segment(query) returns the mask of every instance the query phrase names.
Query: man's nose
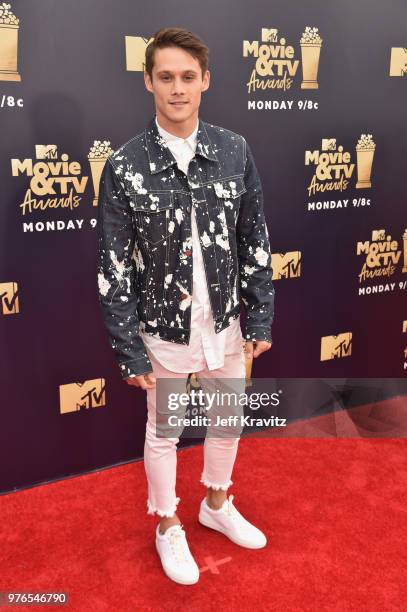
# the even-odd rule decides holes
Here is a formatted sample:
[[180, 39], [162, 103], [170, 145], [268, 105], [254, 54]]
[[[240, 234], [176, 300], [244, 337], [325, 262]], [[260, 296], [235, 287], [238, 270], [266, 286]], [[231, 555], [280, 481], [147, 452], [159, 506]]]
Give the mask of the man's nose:
[[184, 93], [184, 84], [181, 78], [179, 79], [174, 79], [173, 83], [172, 92], [174, 94], [180, 94]]

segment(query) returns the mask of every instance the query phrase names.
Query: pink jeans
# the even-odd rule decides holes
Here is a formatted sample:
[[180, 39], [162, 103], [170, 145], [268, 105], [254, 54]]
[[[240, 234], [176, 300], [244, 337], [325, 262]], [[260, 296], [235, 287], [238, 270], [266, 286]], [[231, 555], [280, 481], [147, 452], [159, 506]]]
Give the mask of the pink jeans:
[[[166, 438], [156, 436], [156, 388], [147, 390], [147, 404], [148, 414], [144, 452], [144, 462], [148, 485], [147, 513], [170, 517], [174, 515], [180, 499], [176, 494], [177, 445], [180, 437]], [[207, 487], [225, 490], [232, 484], [231, 476], [238, 448], [239, 437], [210, 437], [206, 436], [204, 444], [204, 466], [200, 481]], [[212, 391], [211, 380], [227, 378], [236, 380], [240, 392], [244, 392], [246, 371], [245, 353], [242, 346], [240, 352], [225, 355], [225, 362], [222, 368], [210, 370], [206, 367], [195, 373], [204, 391]], [[150, 359], [156, 379], [160, 377], [180, 379], [180, 389], [185, 389], [188, 373], [177, 373], [167, 369], [156, 360], [150, 351], [146, 349]]]

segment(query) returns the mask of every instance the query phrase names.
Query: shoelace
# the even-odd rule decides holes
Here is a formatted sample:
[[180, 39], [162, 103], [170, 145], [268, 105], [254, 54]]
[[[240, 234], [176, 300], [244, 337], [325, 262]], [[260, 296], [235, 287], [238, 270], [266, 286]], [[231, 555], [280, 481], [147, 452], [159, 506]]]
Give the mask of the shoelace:
[[235, 521], [240, 523], [242, 527], [247, 527], [247, 524], [245, 519], [244, 518], [233, 504], [234, 495], [230, 494], [227, 500], [227, 503], [225, 507], [225, 512], [235, 520]]
[[187, 552], [185, 548], [186, 542], [185, 536], [185, 532], [181, 526], [179, 530], [173, 530], [169, 535], [169, 541], [175, 557], [179, 561], [187, 561], [188, 559]]
[[234, 494], [230, 494], [227, 500], [226, 509], [226, 513], [231, 516], [234, 515], [236, 516], [237, 510], [234, 506], [233, 503]]

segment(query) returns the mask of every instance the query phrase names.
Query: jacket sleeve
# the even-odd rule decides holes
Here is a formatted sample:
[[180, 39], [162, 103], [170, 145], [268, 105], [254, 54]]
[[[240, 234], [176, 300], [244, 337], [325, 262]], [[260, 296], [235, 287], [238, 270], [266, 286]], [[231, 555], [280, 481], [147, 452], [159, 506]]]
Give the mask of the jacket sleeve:
[[271, 328], [274, 317], [275, 292], [272, 280], [271, 254], [269, 236], [263, 208], [263, 194], [261, 180], [255, 164], [252, 152], [246, 140], [244, 139], [245, 168], [244, 179], [246, 190], [242, 195], [237, 225], [237, 237], [240, 278], [240, 289], [242, 300], [246, 309], [246, 323], [245, 340], [263, 340], [272, 341]]
[[134, 224], [129, 201], [120, 182], [112, 162], [107, 158], [100, 180], [97, 218], [98, 266], [98, 296], [107, 333], [123, 378], [154, 371], [139, 333], [139, 318], [137, 312], [138, 297], [135, 292], [137, 272], [135, 262], [132, 257], [136, 236]]

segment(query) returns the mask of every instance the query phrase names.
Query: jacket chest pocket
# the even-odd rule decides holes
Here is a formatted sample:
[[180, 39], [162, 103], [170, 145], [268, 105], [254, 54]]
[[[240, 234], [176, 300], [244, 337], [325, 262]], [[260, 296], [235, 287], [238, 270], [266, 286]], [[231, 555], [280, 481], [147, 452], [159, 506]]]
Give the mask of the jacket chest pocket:
[[164, 241], [170, 234], [173, 230], [174, 222], [174, 198], [172, 193], [168, 192], [151, 192], [144, 194], [135, 193], [131, 195], [132, 205], [135, 216], [136, 225], [140, 236], [151, 244], [156, 245]]
[[222, 179], [214, 182], [213, 185], [217, 205], [220, 211], [224, 211], [226, 223], [229, 229], [236, 229], [237, 218], [239, 213], [240, 201], [241, 196], [246, 192], [246, 188], [243, 177], [235, 177], [231, 179]]

